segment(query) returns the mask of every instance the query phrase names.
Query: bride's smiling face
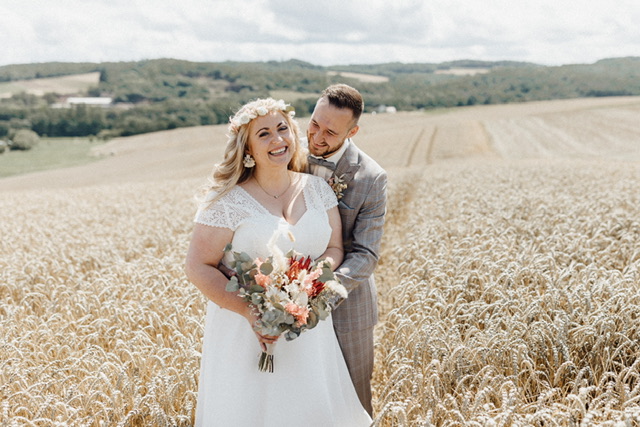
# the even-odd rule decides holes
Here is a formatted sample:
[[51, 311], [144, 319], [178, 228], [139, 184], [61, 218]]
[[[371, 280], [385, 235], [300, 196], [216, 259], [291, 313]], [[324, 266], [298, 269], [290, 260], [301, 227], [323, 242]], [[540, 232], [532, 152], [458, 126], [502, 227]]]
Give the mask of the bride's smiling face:
[[293, 155], [294, 143], [293, 141], [294, 135], [287, 121], [281, 113], [273, 111], [265, 115], [256, 117], [249, 125], [248, 131], [249, 135], [247, 143], [248, 152], [255, 159], [256, 167], [281, 166], [287, 166]]

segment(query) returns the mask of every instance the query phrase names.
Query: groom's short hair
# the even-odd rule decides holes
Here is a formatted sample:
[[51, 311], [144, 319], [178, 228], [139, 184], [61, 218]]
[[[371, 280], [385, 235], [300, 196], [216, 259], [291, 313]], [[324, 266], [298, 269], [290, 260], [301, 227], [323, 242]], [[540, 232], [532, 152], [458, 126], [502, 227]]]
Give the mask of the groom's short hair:
[[326, 97], [331, 105], [339, 109], [347, 108], [352, 111], [354, 122], [357, 123], [364, 109], [364, 102], [362, 97], [358, 90], [346, 84], [335, 84], [326, 88], [322, 93], [322, 97]]

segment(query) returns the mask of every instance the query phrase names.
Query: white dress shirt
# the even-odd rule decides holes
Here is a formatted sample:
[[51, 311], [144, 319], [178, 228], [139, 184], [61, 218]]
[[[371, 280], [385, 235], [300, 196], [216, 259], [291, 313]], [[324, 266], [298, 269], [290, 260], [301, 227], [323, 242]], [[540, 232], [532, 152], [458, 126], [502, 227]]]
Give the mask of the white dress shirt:
[[[330, 179], [333, 173], [333, 171], [326, 167], [321, 165], [315, 165], [313, 164], [309, 166], [311, 171], [314, 175], [319, 176], [326, 180]], [[346, 150], [347, 146], [347, 139], [345, 141], [339, 150], [333, 153], [328, 157], [323, 159], [335, 164], [340, 160]], [[311, 154], [309, 155], [313, 157], [322, 158], [319, 156], [315, 156]]]

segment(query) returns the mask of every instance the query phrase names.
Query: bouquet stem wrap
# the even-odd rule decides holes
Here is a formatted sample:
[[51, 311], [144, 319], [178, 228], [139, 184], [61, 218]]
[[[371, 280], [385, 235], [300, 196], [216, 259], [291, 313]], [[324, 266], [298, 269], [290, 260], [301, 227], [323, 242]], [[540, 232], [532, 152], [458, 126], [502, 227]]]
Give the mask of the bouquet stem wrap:
[[266, 344], [267, 350], [262, 352], [260, 356], [259, 363], [259, 369], [261, 372], [265, 372], [274, 373], [274, 357], [273, 355], [276, 343]]

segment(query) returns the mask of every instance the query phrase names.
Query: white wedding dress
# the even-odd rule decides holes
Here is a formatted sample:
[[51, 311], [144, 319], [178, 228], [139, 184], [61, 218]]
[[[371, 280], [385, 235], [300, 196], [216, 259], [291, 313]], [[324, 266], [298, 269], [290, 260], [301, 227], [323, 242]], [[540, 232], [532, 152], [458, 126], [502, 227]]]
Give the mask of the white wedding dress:
[[[371, 419], [360, 403], [352, 383], [329, 317], [315, 328], [303, 333], [295, 340], [287, 341], [282, 336], [277, 342], [274, 352], [274, 373], [259, 372], [258, 361], [261, 350], [255, 335], [246, 319], [232, 311], [222, 309], [210, 301], [207, 307], [196, 413], [196, 426], [306, 426], [370, 426]], [[283, 218], [275, 216], [239, 186], [210, 206], [199, 210], [195, 221], [207, 225], [228, 228], [234, 231], [233, 251], [246, 252], [251, 256], [265, 258], [270, 255], [266, 245], [274, 234], [278, 234], [277, 245], [285, 253], [291, 249], [316, 259], [325, 251], [331, 232], [326, 211], [337, 204], [333, 191], [322, 179], [311, 175], [302, 175], [306, 211], [296, 224], [290, 224]], [[229, 252], [224, 260], [228, 263], [231, 257]]]

